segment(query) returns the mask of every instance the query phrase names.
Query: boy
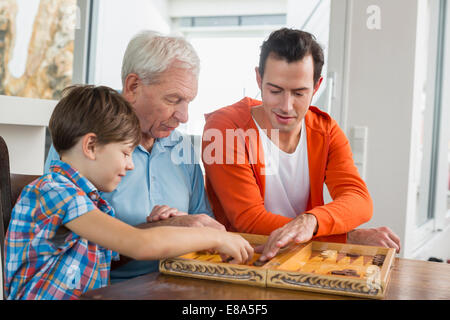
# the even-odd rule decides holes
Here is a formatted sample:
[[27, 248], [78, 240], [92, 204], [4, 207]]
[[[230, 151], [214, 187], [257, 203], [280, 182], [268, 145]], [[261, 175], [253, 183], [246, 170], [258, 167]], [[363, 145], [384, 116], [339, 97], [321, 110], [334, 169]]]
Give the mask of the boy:
[[13, 211], [5, 242], [6, 262], [6, 282], [7, 299], [75, 299], [88, 290], [99, 288], [108, 284], [111, 259], [114, 251], [137, 260], [154, 260], [176, 256], [192, 251], [211, 249], [232, 257], [232, 263], [244, 263], [250, 260], [254, 250], [247, 241], [240, 236], [210, 228], [159, 227], [148, 229], [137, 229], [114, 218], [114, 210], [99, 196], [99, 191], [110, 192], [115, 189], [126, 172], [133, 169], [131, 155], [141, 138], [139, 121], [131, 107], [118, 93], [107, 87], [76, 86], [66, 89], [63, 98], [54, 109], [49, 125], [54, 145], [62, 160], [53, 161], [50, 172], [25, 187]]

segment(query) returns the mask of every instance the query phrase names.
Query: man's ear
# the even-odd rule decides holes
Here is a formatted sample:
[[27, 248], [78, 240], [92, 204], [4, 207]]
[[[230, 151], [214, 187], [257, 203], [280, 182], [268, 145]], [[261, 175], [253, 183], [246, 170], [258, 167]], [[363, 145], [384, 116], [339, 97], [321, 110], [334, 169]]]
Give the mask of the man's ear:
[[96, 158], [96, 151], [98, 147], [97, 144], [97, 137], [95, 133], [88, 133], [81, 137], [81, 145], [84, 156], [91, 160], [95, 160]]
[[260, 74], [259, 69], [258, 67], [255, 67], [256, 79], [259, 89], [262, 91], [262, 79]]
[[314, 86], [314, 90], [313, 95], [314, 96], [320, 87], [321, 84], [323, 80], [323, 77], [320, 77], [320, 78]]
[[141, 82], [141, 81], [137, 74], [131, 73], [129, 74], [128, 74], [125, 80], [124, 86], [122, 94], [127, 101], [131, 104], [133, 104], [136, 100], [137, 94], [137, 90]]

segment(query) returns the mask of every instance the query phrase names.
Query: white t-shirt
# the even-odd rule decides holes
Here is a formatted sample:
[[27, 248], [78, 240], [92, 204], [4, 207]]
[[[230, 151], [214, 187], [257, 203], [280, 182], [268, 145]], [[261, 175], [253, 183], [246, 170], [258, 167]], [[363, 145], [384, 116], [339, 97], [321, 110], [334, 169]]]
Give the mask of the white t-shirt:
[[266, 210], [283, 216], [294, 218], [299, 214], [306, 210], [310, 192], [310, 185], [306, 133], [306, 127], [303, 119], [300, 139], [296, 149], [293, 153], [289, 154], [279, 149], [269, 138], [266, 133], [262, 130], [253, 118], [259, 131], [260, 139], [263, 147], [265, 164], [265, 194], [264, 205]]

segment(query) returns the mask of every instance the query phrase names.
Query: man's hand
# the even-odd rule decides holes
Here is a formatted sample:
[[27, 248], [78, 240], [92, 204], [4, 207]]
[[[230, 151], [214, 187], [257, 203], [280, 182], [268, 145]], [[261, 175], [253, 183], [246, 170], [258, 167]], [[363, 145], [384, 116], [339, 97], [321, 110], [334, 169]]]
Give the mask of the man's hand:
[[225, 227], [214, 219], [209, 216], [205, 214], [189, 214], [185, 215], [174, 216], [164, 220], [160, 220], [156, 222], [142, 224], [136, 227], [142, 228], [146, 228], [160, 226], [173, 226], [196, 227], [209, 227], [217, 229], [222, 231], [226, 231]]
[[158, 206], [160, 205], [155, 205], [152, 210], [150, 214], [146, 219], [147, 222], [154, 222], [167, 219], [171, 217], [187, 215], [187, 213], [185, 212], [179, 211], [175, 208], [172, 208], [166, 205]]
[[357, 229], [353, 230], [348, 233], [347, 243], [356, 244], [394, 248], [398, 254], [400, 251], [400, 239], [392, 230], [387, 227], [378, 227], [380, 228], [361, 229]]
[[[276, 255], [280, 248], [284, 247], [293, 241], [298, 244], [309, 241], [312, 237], [317, 228], [317, 220], [313, 214], [301, 214], [293, 220], [282, 227], [273, 231], [270, 235], [265, 245], [259, 260], [262, 261], [270, 260]], [[257, 251], [262, 250], [259, 247]]]

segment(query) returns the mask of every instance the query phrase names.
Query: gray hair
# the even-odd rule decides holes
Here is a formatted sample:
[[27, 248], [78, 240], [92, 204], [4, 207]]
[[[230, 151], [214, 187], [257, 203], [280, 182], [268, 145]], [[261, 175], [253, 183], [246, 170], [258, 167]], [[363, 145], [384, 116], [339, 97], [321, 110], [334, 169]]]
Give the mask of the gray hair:
[[200, 61], [198, 56], [191, 44], [182, 37], [176, 36], [166, 36], [153, 31], [142, 31], [133, 37], [129, 43], [125, 52], [122, 65], [122, 85], [125, 86], [125, 81], [127, 76], [132, 73], [136, 73], [145, 84], [151, 84], [157, 82], [160, 74], [167, 70], [171, 63], [176, 60], [181, 62], [180, 67], [192, 70], [195, 76], [198, 77], [200, 66]]

